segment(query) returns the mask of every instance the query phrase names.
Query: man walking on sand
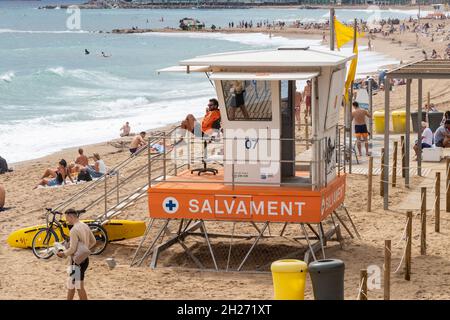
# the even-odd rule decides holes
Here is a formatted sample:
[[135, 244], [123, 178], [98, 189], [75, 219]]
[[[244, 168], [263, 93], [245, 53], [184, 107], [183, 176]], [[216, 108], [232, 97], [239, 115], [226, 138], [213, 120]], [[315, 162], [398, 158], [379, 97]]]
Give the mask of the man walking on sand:
[[78, 213], [75, 209], [68, 209], [65, 213], [67, 223], [73, 227], [70, 230], [70, 238], [69, 249], [58, 251], [57, 256], [61, 258], [68, 257], [70, 264], [70, 272], [67, 285], [68, 285], [67, 300], [74, 300], [75, 290], [77, 290], [80, 300], [87, 300], [87, 294], [84, 287], [84, 281], [85, 273], [89, 265], [89, 257], [87, 257], [79, 264], [75, 263], [74, 255], [81, 251], [79, 247], [83, 245], [89, 250], [97, 244], [95, 237], [89, 227], [89, 226], [79, 220]]
[[362, 156], [361, 145], [362, 141], [365, 143], [366, 155], [370, 157], [368, 142], [368, 138], [369, 134], [366, 123], [366, 117], [371, 117], [368, 111], [360, 108], [358, 102], [353, 102], [354, 111], [352, 113], [352, 120], [354, 121], [355, 129], [355, 136], [357, 139], [357, 146], [360, 156]]
[[145, 146], [146, 143], [144, 139], [146, 135], [146, 132], [143, 131], [139, 133], [141, 134], [135, 136], [131, 142], [129, 151], [132, 155], [136, 153], [141, 147]]

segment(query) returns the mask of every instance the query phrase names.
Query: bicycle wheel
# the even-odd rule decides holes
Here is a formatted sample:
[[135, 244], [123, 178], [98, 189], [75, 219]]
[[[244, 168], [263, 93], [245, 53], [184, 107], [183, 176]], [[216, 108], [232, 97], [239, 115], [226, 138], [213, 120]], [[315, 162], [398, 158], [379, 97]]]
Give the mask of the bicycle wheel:
[[92, 255], [98, 255], [102, 253], [105, 249], [108, 243], [108, 238], [106, 230], [100, 225], [95, 223], [88, 224], [95, 237], [96, 241], [96, 245], [92, 248], [91, 249]]
[[55, 231], [51, 229], [42, 229], [37, 232], [32, 241], [32, 249], [33, 253], [37, 258], [42, 259], [48, 259], [54, 255], [53, 248], [54, 243], [60, 241]]

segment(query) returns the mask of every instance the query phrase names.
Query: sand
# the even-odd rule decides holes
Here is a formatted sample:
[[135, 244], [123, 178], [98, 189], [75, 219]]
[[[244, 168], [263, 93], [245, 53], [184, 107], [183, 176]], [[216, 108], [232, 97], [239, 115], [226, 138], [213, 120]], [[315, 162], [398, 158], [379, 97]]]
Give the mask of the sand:
[[[273, 295], [271, 274], [210, 272], [173, 267], [178, 264], [185, 265], [188, 258], [176, 247], [162, 257], [161, 267], [153, 270], [146, 266], [130, 268], [129, 264], [140, 239], [135, 239], [111, 244], [101, 256], [93, 256], [86, 277], [86, 287], [90, 299], [271, 299]], [[15, 172], [0, 175], [0, 184], [5, 186], [7, 192], [6, 207], [10, 208], [0, 214], [0, 299], [65, 299], [65, 261], [54, 257], [46, 261], [36, 259], [30, 250], [9, 248], [5, 242], [9, 233], [19, 228], [44, 223], [44, 207], [54, 206], [85, 186], [79, 185], [31, 190], [46, 167], [54, 167], [59, 158], [74, 159], [76, 155], [76, 148], [72, 148], [38, 159], [13, 165]], [[402, 253], [403, 242], [395, 246], [400, 240], [405, 224], [405, 212], [394, 208], [427, 178], [413, 177], [411, 190], [405, 189], [401, 180], [398, 187], [391, 189], [390, 211], [382, 211], [382, 199], [379, 195], [379, 176], [374, 178], [373, 212], [366, 212], [367, 186], [367, 176], [354, 174], [347, 177], [348, 187], [346, 197], [346, 204], [362, 236], [361, 240], [351, 238], [343, 231], [345, 239], [343, 249], [335, 242], [330, 242], [326, 252], [328, 257], [341, 259], [346, 263], [345, 284], [345, 299], [355, 299], [358, 293], [360, 269], [373, 265], [382, 268], [384, 239], [393, 239], [393, 271], [398, 267]], [[402, 268], [392, 276], [392, 287], [391, 298], [396, 299], [450, 299], [450, 236], [450, 219], [443, 211], [441, 217], [441, 233], [433, 233], [434, 220], [430, 216], [428, 220], [428, 256], [420, 256], [419, 229], [419, 217], [413, 218], [412, 281], [404, 281]], [[421, 49], [407, 44], [409, 37], [402, 37], [402, 47], [388, 39], [378, 38], [374, 41], [375, 49], [404, 61], [419, 58]], [[108, 143], [84, 146], [87, 155], [98, 151], [108, 166], [112, 166], [128, 157], [127, 149], [123, 150]], [[450, 97], [449, 84], [443, 81], [424, 81], [424, 89], [430, 91], [432, 100], [441, 109], [448, 108]], [[120, 215], [122, 219], [143, 220], [148, 218], [146, 197]], [[391, 98], [393, 109], [404, 107], [404, 86], [395, 88]], [[78, 208], [88, 203], [99, 195], [100, 189], [79, 199], [72, 205]], [[278, 250], [277, 243], [269, 244], [264, 248], [268, 258], [275, 257]], [[122, 191], [124, 195], [146, 181], [144, 175]], [[369, 291], [369, 299], [383, 299], [383, 290], [374, 288]], [[109, 257], [114, 257], [119, 265], [115, 269], [109, 270], [104, 259]], [[383, 93], [378, 93], [374, 100], [374, 110], [383, 107]], [[88, 212], [87, 216], [95, 216], [102, 211], [101, 203]], [[121, 174], [126, 175], [145, 163], [143, 159]], [[307, 281], [306, 298], [312, 299], [311, 282]], [[200, 244], [195, 249], [201, 256], [205, 246]], [[423, 45], [428, 48], [435, 45], [423, 40]], [[109, 188], [114, 185], [114, 179], [108, 179]], [[413, 85], [413, 97], [418, 96]], [[221, 226], [209, 223], [213, 229]], [[116, 201], [112, 196], [109, 203]], [[413, 105], [418, 103], [413, 99]]]

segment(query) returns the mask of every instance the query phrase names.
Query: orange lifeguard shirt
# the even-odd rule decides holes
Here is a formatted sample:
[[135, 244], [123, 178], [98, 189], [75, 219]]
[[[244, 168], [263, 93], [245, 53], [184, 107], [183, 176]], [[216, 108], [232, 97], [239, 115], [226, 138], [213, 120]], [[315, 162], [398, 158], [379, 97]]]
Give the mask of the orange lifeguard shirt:
[[211, 130], [214, 123], [215, 122], [219, 119], [220, 119], [220, 111], [218, 110], [214, 110], [212, 111], [208, 111], [202, 121], [202, 132], [206, 133]]

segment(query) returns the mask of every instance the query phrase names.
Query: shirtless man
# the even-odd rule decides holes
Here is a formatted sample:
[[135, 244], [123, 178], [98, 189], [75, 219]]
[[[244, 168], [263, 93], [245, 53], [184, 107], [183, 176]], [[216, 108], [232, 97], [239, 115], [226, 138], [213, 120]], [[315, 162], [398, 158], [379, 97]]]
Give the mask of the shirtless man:
[[361, 142], [365, 142], [366, 155], [370, 157], [368, 142], [368, 138], [369, 134], [367, 128], [366, 121], [366, 117], [372, 117], [366, 110], [360, 108], [358, 102], [353, 102], [354, 111], [352, 113], [352, 120], [354, 120], [355, 128], [355, 135], [357, 139], [357, 146], [360, 156], [362, 156], [361, 146]]
[[122, 127], [120, 130], [121, 131], [120, 135], [121, 137], [128, 136], [130, 135], [131, 127], [130, 129], [129, 122], [126, 122]]
[[303, 96], [303, 97], [305, 101], [306, 108], [305, 113], [305, 118], [308, 114], [310, 117], [311, 113], [311, 90], [312, 92], [311, 80], [307, 80], [307, 84], [304, 89]]
[[301, 92], [296, 91], [295, 94], [295, 117], [297, 122], [298, 128], [298, 130], [300, 130], [301, 120], [301, 106], [303, 98]]
[[129, 150], [132, 155], [136, 153], [140, 148], [146, 145], [146, 143], [144, 139], [146, 135], [146, 132], [143, 131], [139, 133], [141, 134], [135, 136], [132, 141], [130, 145], [130, 149]]
[[81, 148], [78, 149], [79, 156], [76, 158], [75, 163], [76, 165], [80, 165], [84, 167], [86, 167], [88, 164], [88, 159], [84, 154], [84, 150]]

